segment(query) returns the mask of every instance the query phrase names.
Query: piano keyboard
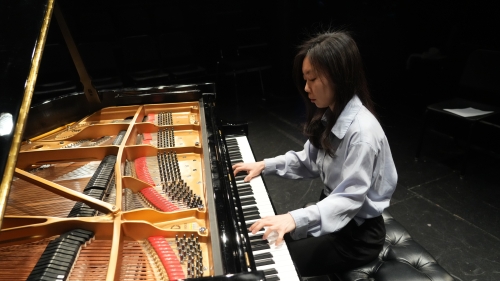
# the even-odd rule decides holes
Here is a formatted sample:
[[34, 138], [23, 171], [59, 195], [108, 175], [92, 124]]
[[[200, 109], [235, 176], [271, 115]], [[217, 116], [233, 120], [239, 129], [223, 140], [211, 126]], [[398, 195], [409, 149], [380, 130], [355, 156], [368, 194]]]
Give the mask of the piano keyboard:
[[[250, 242], [256, 265], [256, 269], [264, 272], [267, 281], [272, 281], [283, 280], [289, 281], [300, 280], [288, 250], [285, 242], [278, 246], [273, 243], [271, 244], [266, 240], [262, 240], [262, 236], [265, 231], [261, 230], [255, 234], [249, 233]], [[252, 179], [248, 184], [243, 181], [245, 175], [237, 175], [236, 182], [245, 220], [246, 228], [262, 217], [275, 215], [274, 209], [272, 205], [263, 181], [260, 176]], [[226, 142], [232, 166], [233, 165], [240, 162], [255, 162], [255, 160], [249, 142], [245, 136], [239, 137], [226, 137]]]

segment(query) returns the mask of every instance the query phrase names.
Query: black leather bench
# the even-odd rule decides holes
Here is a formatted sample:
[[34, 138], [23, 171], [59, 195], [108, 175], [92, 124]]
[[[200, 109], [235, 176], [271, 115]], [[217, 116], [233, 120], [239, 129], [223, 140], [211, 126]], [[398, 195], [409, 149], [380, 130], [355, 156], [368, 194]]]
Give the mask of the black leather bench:
[[377, 259], [366, 265], [344, 273], [328, 276], [328, 280], [325, 276], [303, 279], [310, 281], [322, 281], [326, 280], [335, 281], [453, 281], [454, 279], [445, 269], [440, 266], [431, 254], [413, 239], [403, 226], [392, 217], [389, 212], [384, 211], [383, 216], [385, 221], [386, 231], [386, 240], [383, 249]]

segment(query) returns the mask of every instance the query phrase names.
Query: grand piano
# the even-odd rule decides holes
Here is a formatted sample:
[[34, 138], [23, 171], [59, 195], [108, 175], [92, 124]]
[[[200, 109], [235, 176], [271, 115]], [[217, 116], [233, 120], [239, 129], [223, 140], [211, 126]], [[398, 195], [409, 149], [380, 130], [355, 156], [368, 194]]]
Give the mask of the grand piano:
[[[32, 1], [8, 0], [0, 4], [1, 17], [0, 136], [0, 172], [2, 176], [0, 191], [0, 280], [300, 280], [285, 245], [277, 246], [261, 239], [262, 231], [254, 235], [248, 233], [247, 226], [262, 216], [276, 214], [261, 177], [244, 184], [241, 176], [233, 176], [231, 165], [240, 161], [255, 161], [244, 126], [223, 125], [217, 117], [216, 92], [214, 83], [176, 84], [96, 90], [64, 21], [63, 12], [54, 0]], [[49, 27], [61, 29], [83, 86], [82, 91], [53, 97], [35, 104], [31, 104]], [[51, 26], [52, 17], [57, 17], [58, 25]]]

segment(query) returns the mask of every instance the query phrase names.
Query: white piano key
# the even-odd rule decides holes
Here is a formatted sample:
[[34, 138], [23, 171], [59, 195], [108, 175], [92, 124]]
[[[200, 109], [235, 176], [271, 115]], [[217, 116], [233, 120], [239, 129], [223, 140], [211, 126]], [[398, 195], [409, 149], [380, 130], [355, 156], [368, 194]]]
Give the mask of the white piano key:
[[[276, 269], [278, 272], [277, 276], [284, 281], [299, 281], [299, 278], [285, 242], [284, 241], [278, 247], [274, 242], [269, 244], [270, 248], [254, 251], [251, 252], [255, 255], [262, 253], [272, 253], [274, 264], [271, 264], [257, 267], [257, 270]], [[240, 200], [242, 200], [253, 197], [256, 203], [242, 206], [243, 212], [246, 209], [253, 207], [257, 207], [260, 216], [262, 217], [276, 215], [262, 178], [259, 176], [252, 179], [247, 183], [241, 179], [236, 181], [236, 189], [240, 186], [249, 184], [251, 189], [254, 194], [250, 195], [240, 196]], [[244, 162], [255, 162], [251, 148], [246, 137], [236, 137], [228, 139], [237, 140], [238, 146], [231, 144], [230, 151], [236, 150], [240, 152], [242, 156], [236, 155], [232, 161], [241, 160]], [[247, 236], [252, 237], [265, 234], [265, 229], [254, 234], [253, 235], [250, 231]], [[257, 218], [243, 222], [248, 225], [258, 220]]]
[[295, 268], [293, 264], [284, 266], [277, 266], [274, 264], [270, 264], [272, 265], [266, 265], [261, 267], [257, 267], [257, 270], [275, 269], [278, 273], [277, 274], [279, 278], [280, 276], [280, 280], [287, 281], [292, 281], [296, 280], [298, 281], [299, 279], [295, 270]]

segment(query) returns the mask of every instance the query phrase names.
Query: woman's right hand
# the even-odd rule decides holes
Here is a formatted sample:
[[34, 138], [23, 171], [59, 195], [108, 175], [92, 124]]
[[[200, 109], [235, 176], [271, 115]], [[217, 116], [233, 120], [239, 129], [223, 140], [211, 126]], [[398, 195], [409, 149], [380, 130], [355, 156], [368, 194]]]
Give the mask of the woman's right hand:
[[235, 175], [239, 173], [239, 172], [246, 171], [248, 175], [244, 178], [244, 182], [248, 182], [253, 178], [259, 176], [264, 169], [265, 165], [264, 161], [258, 161], [260, 162], [242, 163], [238, 163], [232, 166], [233, 171]]

